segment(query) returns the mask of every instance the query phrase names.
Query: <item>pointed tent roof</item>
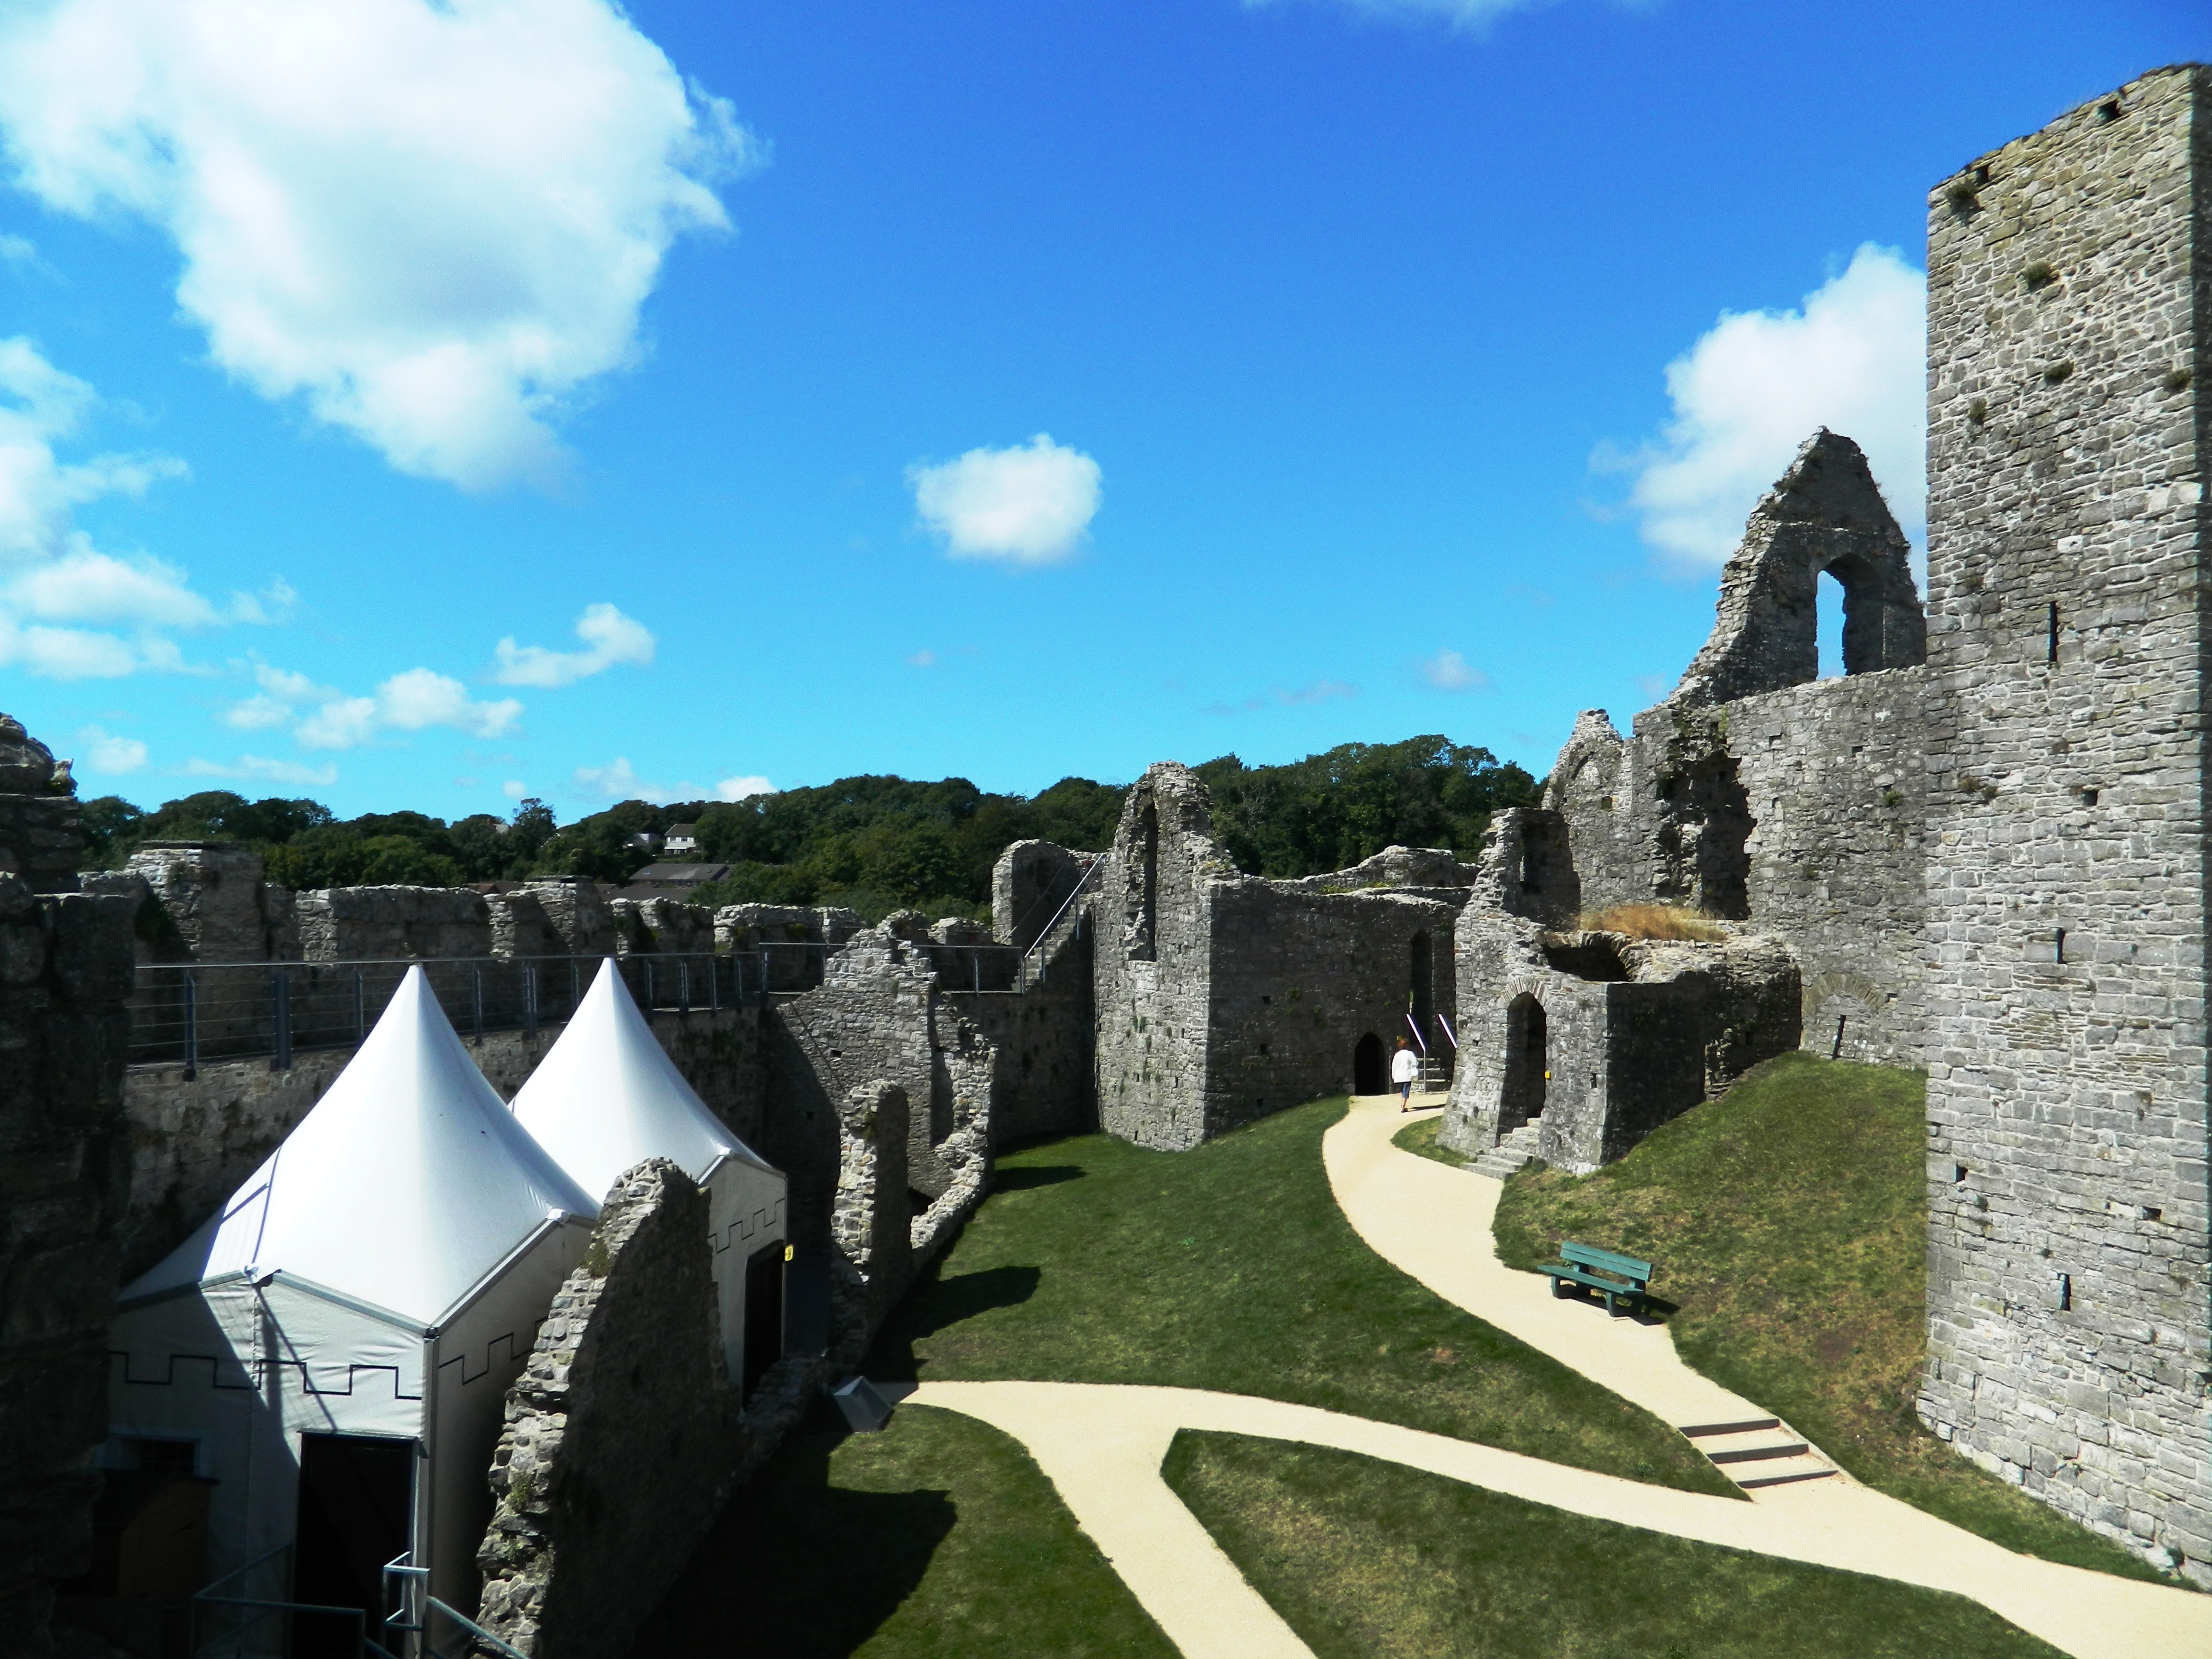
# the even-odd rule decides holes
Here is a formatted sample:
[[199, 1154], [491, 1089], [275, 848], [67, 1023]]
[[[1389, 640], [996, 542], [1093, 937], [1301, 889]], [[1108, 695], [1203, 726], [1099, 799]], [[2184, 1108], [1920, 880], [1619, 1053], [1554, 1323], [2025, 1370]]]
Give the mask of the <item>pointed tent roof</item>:
[[428, 1327], [441, 1322], [556, 1213], [595, 1218], [599, 1206], [517, 1121], [467, 1054], [418, 966], [410, 968], [374, 1028], [323, 1097], [214, 1218], [123, 1292], [127, 1301], [242, 1272], [256, 1278], [274, 1271]]
[[769, 1169], [704, 1105], [664, 1049], [632, 999], [613, 958], [606, 959], [567, 1027], [514, 1098], [514, 1115], [582, 1188], [604, 1194], [623, 1172], [647, 1157], [665, 1157], [702, 1182], [716, 1165], [731, 1158]]

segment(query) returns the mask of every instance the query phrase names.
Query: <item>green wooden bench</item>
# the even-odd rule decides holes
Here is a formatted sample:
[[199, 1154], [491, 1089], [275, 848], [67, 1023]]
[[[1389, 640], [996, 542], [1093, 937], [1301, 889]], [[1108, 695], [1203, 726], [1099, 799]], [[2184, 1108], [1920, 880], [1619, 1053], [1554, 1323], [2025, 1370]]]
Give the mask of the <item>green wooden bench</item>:
[[1603, 1294], [1609, 1316], [1614, 1313], [1617, 1302], [1628, 1304], [1633, 1310], [1646, 1303], [1653, 1264], [1650, 1261], [1563, 1239], [1559, 1246], [1561, 1260], [1546, 1263], [1539, 1269], [1550, 1276], [1555, 1297], [1564, 1293], [1563, 1284]]

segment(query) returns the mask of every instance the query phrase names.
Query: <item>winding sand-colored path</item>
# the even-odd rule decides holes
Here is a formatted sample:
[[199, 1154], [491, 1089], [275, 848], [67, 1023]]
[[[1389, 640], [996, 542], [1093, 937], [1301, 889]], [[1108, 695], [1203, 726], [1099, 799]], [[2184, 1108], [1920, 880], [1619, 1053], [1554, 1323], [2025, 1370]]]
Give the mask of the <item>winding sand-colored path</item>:
[[[2212, 1597], [2019, 1556], [1841, 1477], [1762, 1488], [1751, 1501], [1689, 1493], [1557, 1465], [1487, 1446], [1280, 1401], [1183, 1389], [1014, 1382], [925, 1382], [906, 1397], [987, 1421], [1023, 1443], [1139, 1601], [1188, 1659], [1297, 1659], [1311, 1652], [1255, 1590], [1160, 1477], [1161, 1463], [1178, 1429], [1221, 1431], [1331, 1447], [1383, 1459], [1557, 1509], [1700, 1541], [1963, 1595], [2079, 1659], [2129, 1659], [2212, 1653]], [[1612, 1319], [1586, 1303], [1552, 1300], [1547, 1282], [1498, 1263], [1489, 1231], [1499, 1186], [1389, 1145], [1405, 1118], [1385, 1099], [1359, 1102], [1323, 1142], [1331, 1186], [1355, 1228], [1378, 1252], [1442, 1296], [1679, 1425], [1766, 1415], [1682, 1365], [1664, 1328]]]

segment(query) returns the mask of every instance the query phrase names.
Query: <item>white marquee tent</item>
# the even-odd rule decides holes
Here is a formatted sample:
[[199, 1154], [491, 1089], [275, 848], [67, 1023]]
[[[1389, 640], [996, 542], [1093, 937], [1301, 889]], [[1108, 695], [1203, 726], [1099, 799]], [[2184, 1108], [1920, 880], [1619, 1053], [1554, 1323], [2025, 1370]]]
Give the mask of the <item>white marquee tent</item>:
[[[213, 1218], [161, 1262], [125, 1289], [112, 1328], [111, 1443], [193, 1442], [198, 1473], [215, 1477], [208, 1527], [210, 1578], [294, 1544], [293, 1580], [274, 1584], [287, 1599], [332, 1600], [332, 1571], [353, 1573], [392, 1536], [371, 1523], [381, 1513], [429, 1574], [433, 1595], [473, 1613], [478, 1588], [474, 1557], [491, 1512], [487, 1476], [507, 1387], [521, 1368], [556, 1287], [585, 1253], [599, 1205], [520, 1124], [475, 1065], [417, 967], [410, 969], [374, 1029], [318, 1104]], [[230, 1593], [270, 1595], [267, 1571]]]
[[514, 1098], [514, 1115], [578, 1183], [603, 1200], [622, 1173], [649, 1157], [673, 1161], [708, 1193], [714, 1277], [726, 1358], [732, 1386], [757, 1375], [781, 1353], [781, 1267], [786, 1235], [787, 1178], [752, 1152], [711, 1112], [666, 1054], [632, 999], [614, 959], [607, 958], [565, 1030]]

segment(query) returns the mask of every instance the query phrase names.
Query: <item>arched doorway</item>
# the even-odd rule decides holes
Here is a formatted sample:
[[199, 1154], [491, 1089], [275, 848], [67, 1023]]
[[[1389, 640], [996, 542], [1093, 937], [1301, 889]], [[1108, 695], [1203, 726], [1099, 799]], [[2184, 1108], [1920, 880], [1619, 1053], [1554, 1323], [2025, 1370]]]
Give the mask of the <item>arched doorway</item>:
[[1498, 1123], [1501, 1136], [1540, 1115], [1545, 1105], [1548, 1064], [1547, 1016], [1542, 1003], [1526, 992], [1514, 999], [1506, 1011], [1506, 1053]]
[[1360, 1039], [1355, 1048], [1353, 1088], [1354, 1094], [1364, 1096], [1380, 1095], [1389, 1092], [1389, 1084], [1384, 1045], [1379, 1035], [1370, 1031]]

